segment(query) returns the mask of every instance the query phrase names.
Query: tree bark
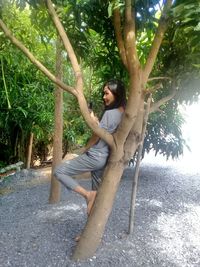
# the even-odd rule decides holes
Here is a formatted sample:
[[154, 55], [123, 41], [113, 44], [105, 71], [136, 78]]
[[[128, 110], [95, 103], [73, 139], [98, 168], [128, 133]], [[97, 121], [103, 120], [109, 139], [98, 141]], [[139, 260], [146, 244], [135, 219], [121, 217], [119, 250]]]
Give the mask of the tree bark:
[[[54, 130], [53, 151], [53, 160], [52, 167], [51, 184], [49, 200], [50, 203], [55, 203], [59, 201], [60, 199], [60, 188], [61, 188], [60, 184], [55, 178], [53, 175], [53, 172], [56, 166], [61, 162], [62, 158], [62, 147], [63, 125], [63, 90], [57, 86], [56, 85], [55, 92], [55, 103], [54, 120], [55, 124], [54, 125]], [[62, 56], [61, 41], [59, 37], [57, 39], [56, 48], [57, 52], [56, 53], [56, 70], [58, 79], [62, 80]]]
[[124, 168], [123, 161], [112, 162], [112, 156], [105, 170], [103, 178], [103, 182], [98, 192], [92, 212], [88, 219], [88, 221], [82, 234], [79, 242], [75, 250], [72, 258], [75, 260], [82, 259], [82, 260], [92, 256], [95, 252], [98, 246], [101, 241], [108, 218], [110, 214], [116, 193]]
[[113, 21], [114, 27], [116, 38], [118, 48], [121, 59], [123, 63], [127, 70], [128, 68], [127, 60], [126, 56], [126, 52], [124, 44], [124, 39], [123, 41], [122, 33], [121, 28], [122, 30], [121, 19], [120, 12], [119, 8], [115, 8], [113, 12]]
[[[86, 259], [90, 257], [94, 254], [100, 243], [103, 236], [104, 230], [110, 214], [112, 210], [113, 203], [116, 195], [123, 172], [126, 165], [130, 156], [134, 155], [140, 141], [140, 136], [142, 128], [142, 121], [141, 116], [143, 118], [143, 112], [139, 113], [137, 122], [130, 132], [125, 143], [122, 147], [117, 147], [115, 151], [111, 151], [108, 163], [104, 172], [102, 184], [99, 189], [97, 195], [93, 209], [82, 234], [79, 242], [73, 254], [72, 258], [75, 260], [82, 260]], [[115, 142], [121, 144], [116, 139]]]
[[34, 136], [32, 132], [31, 131], [29, 138], [28, 150], [27, 155], [27, 159], [26, 168], [29, 169], [30, 167], [31, 162], [32, 150], [33, 140], [33, 136]]

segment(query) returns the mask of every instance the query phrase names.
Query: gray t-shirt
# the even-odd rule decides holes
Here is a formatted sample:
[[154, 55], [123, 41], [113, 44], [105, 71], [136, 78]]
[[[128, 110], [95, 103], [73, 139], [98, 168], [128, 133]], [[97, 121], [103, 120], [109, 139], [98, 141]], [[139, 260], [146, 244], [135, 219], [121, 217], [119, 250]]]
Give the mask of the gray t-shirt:
[[[117, 109], [113, 109], [105, 111], [99, 124], [99, 127], [104, 129], [110, 133], [112, 134], [115, 131], [119, 124], [122, 118], [123, 112], [116, 108]], [[100, 139], [99, 141], [88, 150], [88, 154], [94, 156], [100, 156], [107, 157], [109, 153], [109, 148], [107, 144], [104, 140]]]

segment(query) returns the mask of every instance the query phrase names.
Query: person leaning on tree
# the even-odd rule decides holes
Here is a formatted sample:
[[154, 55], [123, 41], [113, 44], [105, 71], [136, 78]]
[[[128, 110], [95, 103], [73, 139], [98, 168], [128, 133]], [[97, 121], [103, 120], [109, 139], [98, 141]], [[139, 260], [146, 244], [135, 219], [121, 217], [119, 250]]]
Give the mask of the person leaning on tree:
[[[101, 175], [108, 158], [109, 154], [109, 148], [105, 141], [101, 139], [94, 133], [84, 148], [84, 153], [71, 160], [68, 160], [62, 163], [55, 168], [54, 173], [55, 178], [63, 184], [67, 188], [76, 192], [85, 198], [87, 205], [87, 214], [89, 215], [93, 206], [98, 188], [101, 182]], [[121, 121], [125, 106], [126, 102], [126, 96], [124, 84], [119, 80], [115, 79], [111, 79], [104, 84], [103, 89], [103, 99], [105, 108], [103, 114], [99, 123], [99, 126], [107, 131], [112, 134], [116, 129]], [[92, 182], [92, 190], [86, 190], [84, 187], [80, 186], [77, 181], [71, 177], [85, 172], [91, 172]]]

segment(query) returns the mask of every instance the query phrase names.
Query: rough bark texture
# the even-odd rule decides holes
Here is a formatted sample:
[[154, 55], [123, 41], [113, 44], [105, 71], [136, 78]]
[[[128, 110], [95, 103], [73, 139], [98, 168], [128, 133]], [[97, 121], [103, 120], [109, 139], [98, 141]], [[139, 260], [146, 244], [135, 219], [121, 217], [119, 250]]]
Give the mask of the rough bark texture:
[[[80, 240], [77, 246], [73, 255], [73, 260], [84, 259], [92, 256], [95, 252], [102, 238], [107, 221], [111, 212], [117, 189], [123, 173], [124, 168], [126, 164], [130, 158], [135, 152], [140, 142], [140, 137], [142, 129], [143, 117], [143, 102], [141, 99], [141, 103], [137, 117], [136, 122], [129, 133], [124, 146], [117, 146], [115, 150], [111, 151], [111, 155], [105, 171], [104, 173], [102, 185], [99, 189], [93, 210], [88, 220]], [[121, 142], [118, 142], [115, 138], [115, 143], [121, 144]]]
[[[77, 260], [78, 259], [85, 259], [92, 256], [96, 250], [102, 238], [104, 232], [105, 226], [111, 211], [117, 189], [123, 172], [124, 166], [123, 162], [109, 162], [105, 171], [102, 185], [99, 190], [96, 199], [93, 209], [80, 240], [73, 255], [73, 259]], [[112, 161], [112, 156], [109, 160]]]

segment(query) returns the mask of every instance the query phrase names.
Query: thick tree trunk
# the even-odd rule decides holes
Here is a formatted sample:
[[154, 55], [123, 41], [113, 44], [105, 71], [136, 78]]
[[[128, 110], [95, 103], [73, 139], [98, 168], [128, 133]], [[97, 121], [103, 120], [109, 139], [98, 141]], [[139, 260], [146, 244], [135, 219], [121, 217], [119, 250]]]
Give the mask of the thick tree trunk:
[[27, 153], [27, 157], [26, 168], [29, 169], [30, 168], [31, 160], [32, 152], [33, 138], [33, 134], [31, 131], [29, 138], [28, 149]]
[[131, 131], [128, 137], [124, 147], [127, 153], [123, 154], [122, 149], [120, 148], [111, 154], [107, 165], [104, 173], [102, 185], [99, 189], [92, 212], [89, 218], [82, 234], [79, 242], [75, 250], [72, 258], [75, 260], [83, 260], [93, 256], [99, 245], [103, 236], [104, 230], [110, 214], [111, 213], [113, 204], [118, 187], [126, 164], [128, 159], [127, 155], [133, 155], [137, 149], [140, 138], [142, 121], [141, 119], [141, 123], [136, 122], [136, 128], [131, 129]]
[[[127, 151], [132, 155], [134, 154], [140, 140], [140, 136], [142, 128], [143, 115], [143, 101], [141, 91], [140, 69], [138, 68], [138, 72], [137, 79], [132, 77], [131, 80], [130, 87], [136, 89], [129, 96], [129, 101], [125, 113], [124, 119], [120, 125], [114, 137], [116, 147], [111, 150], [110, 157], [103, 176], [103, 181], [98, 191], [94, 206], [94, 207], [85, 227], [80, 240], [74, 252], [73, 257], [74, 260], [82, 260], [92, 256], [94, 254], [100, 243], [102, 238], [107, 221], [111, 212], [116, 193], [126, 164], [128, 159], [127, 155]], [[134, 108], [130, 113], [130, 108], [133, 104]], [[127, 146], [127, 141], [129, 141], [129, 146]], [[125, 116], [128, 116], [129, 120]], [[142, 110], [140, 111], [142, 105]]]
[[117, 189], [124, 169], [124, 165], [122, 161], [112, 162], [112, 156], [105, 170], [103, 182], [98, 192], [95, 203], [94, 207], [83, 232], [80, 240], [73, 255], [73, 259], [77, 260], [80, 259], [85, 259], [92, 256], [95, 252], [98, 246], [101, 241], [104, 231], [104, 229], [111, 211]]
[[[61, 162], [62, 158], [62, 147], [63, 125], [63, 93], [62, 89], [57, 86], [56, 85], [55, 92], [55, 103], [54, 122], [55, 120], [54, 129], [53, 151], [52, 177], [51, 175], [51, 186], [49, 200], [50, 203], [55, 203], [59, 201], [60, 199], [60, 184], [55, 178], [53, 175], [53, 171], [56, 166]], [[58, 38], [57, 43], [56, 67], [57, 76], [60, 80], [61, 79], [62, 73], [62, 62], [61, 45], [60, 38]]]

